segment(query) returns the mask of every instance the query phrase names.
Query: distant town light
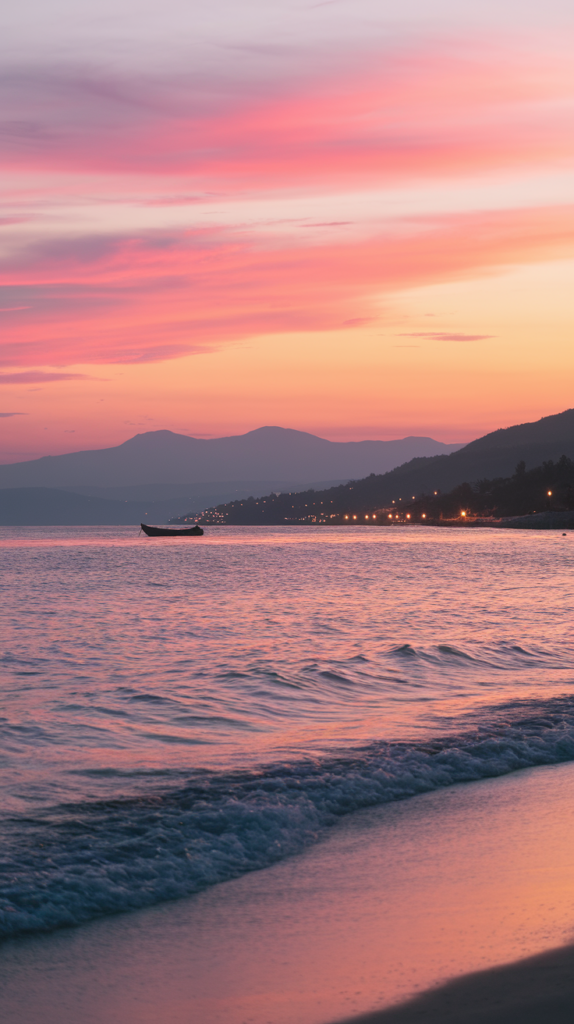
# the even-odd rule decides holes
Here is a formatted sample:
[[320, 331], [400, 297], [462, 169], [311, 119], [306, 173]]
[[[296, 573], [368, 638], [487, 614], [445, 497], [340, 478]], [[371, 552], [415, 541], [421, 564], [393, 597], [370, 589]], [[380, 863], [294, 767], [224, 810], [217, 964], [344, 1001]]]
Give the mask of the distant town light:
[[434, 491], [434, 495], [436, 495], [439, 493], [436, 491]]
[[347, 515], [345, 515], [344, 518], [347, 519], [350, 517]]
[[365, 519], [369, 520], [367, 519], [369, 519], [369, 515], [367, 515], [369, 514], [365, 515]]
[[426, 515], [424, 512], [422, 515], [423, 520], [425, 517], [426, 519]]
[[464, 511], [462, 511], [461, 514], [462, 517], [465, 517], [466, 516], [466, 512]]
[[407, 514], [406, 517], [408, 519], [412, 518], [411, 517], [410, 514]]
[[552, 496], [552, 490], [548, 490], [547, 493], [548, 496]]
[[353, 515], [353, 519], [355, 520], [357, 519], [357, 515]]
[[391, 519], [392, 519], [392, 514], [388, 514], [388, 518]]

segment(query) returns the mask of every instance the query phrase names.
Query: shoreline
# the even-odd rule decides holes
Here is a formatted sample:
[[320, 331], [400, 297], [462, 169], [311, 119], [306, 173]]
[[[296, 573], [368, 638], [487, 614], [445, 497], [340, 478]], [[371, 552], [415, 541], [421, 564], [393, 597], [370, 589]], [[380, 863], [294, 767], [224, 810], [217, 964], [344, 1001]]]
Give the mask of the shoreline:
[[[574, 867], [571, 854], [571, 794], [574, 789], [574, 761], [526, 770], [491, 779], [461, 784], [347, 816], [307, 850], [270, 867], [212, 887], [197, 896], [91, 922], [77, 928], [6, 941], [0, 949], [3, 1024], [158, 1024], [190, 1024], [270, 1024], [435, 1024], [429, 1015], [442, 992], [456, 1009], [452, 994], [476, 984], [476, 976], [498, 979], [510, 968], [498, 966], [528, 957], [537, 959], [569, 957], [555, 947], [571, 941], [574, 921]], [[498, 1024], [488, 1003], [483, 1017], [445, 1016], [444, 1003], [439, 1005], [436, 1024]], [[537, 990], [547, 1007], [552, 987], [541, 974], [528, 1001], [534, 1005]], [[521, 1012], [513, 1019], [506, 1011], [499, 1024], [532, 1024]], [[532, 1019], [557, 1024], [573, 1019], [542, 1015]]]
[[570, 1024], [574, 1019], [574, 943], [508, 964], [469, 974], [427, 991], [397, 1006], [338, 1021], [337, 1024], [542, 1024]]

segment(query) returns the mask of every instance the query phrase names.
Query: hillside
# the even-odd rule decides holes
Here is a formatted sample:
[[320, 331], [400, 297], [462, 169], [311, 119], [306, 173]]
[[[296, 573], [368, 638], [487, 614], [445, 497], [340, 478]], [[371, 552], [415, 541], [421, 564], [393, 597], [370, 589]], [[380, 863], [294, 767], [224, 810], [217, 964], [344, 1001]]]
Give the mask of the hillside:
[[480, 479], [509, 478], [521, 461], [530, 469], [552, 459], [555, 463], [563, 456], [574, 459], [574, 409], [530, 423], [495, 431], [449, 455], [415, 459], [385, 474], [373, 474], [337, 487], [319, 491], [308, 490], [297, 494], [268, 495], [217, 506], [204, 513], [203, 522], [238, 524], [270, 524], [335, 521], [337, 517], [348, 515], [364, 516], [379, 508], [406, 503], [421, 495], [449, 491], [463, 483], [473, 484]]
[[550, 512], [554, 513], [574, 511], [574, 461], [563, 455], [557, 462], [548, 461], [539, 466], [527, 471], [524, 463], [519, 463], [512, 477], [480, 481], [473, 485], [465, 482], [446, 494], [423, 496], [401, 508], [401, 518], [409, 515], [412, 522], [422, 521], [423, 514], [427, 521], [491, 516], [499, 518], [503, 517], [528, 516]]

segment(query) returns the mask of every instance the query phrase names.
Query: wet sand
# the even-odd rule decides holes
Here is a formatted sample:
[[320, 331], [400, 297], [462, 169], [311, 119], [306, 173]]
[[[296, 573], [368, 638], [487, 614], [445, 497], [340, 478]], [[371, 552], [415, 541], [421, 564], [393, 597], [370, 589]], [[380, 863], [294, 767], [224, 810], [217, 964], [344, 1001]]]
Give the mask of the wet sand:
[[[94, 922], [84, 927], [5, 943], [0, 950], [0, 984], [3, 1024], [227, 1024], [330, 1024], [341, 1020], [377, 1024], [508, 1022], [556, 1024], [560, 999], [567, 998], [572, 950], [559, 950], [531, 965], [523, 961], [574, 940], [574, 763], [518, 772], [502, 778], [462, 785], [348, 816], [307, 852], [269, 868], [217, 886], [193, 898]], [[491, 970], [514, 961], [517, 966]]]

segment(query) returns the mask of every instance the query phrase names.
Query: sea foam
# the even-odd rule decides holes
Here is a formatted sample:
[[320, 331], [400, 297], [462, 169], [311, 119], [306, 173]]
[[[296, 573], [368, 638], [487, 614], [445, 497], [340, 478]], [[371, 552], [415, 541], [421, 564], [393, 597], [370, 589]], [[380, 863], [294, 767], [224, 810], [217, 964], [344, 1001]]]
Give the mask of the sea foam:
[[0, 868], [0, 936], [5, 937], [75, 925], [97, 917], [191, 895], [209, 886], [267, 866], [310, 845], [341, 817], [358, 809], [400, 800], [454, 784], [498, 776], [526, 767], [551, 764], [574, 759], [574, 698], [567, 697], [500, 706], [461, 733], [422, 742], [380, 742], [333, 756], [273, 765], [259, 771], [204, 773], [176, 789], [137, 798], [60, 806], [33, 818], [13, 817], [4, 823], [5, 840]]

